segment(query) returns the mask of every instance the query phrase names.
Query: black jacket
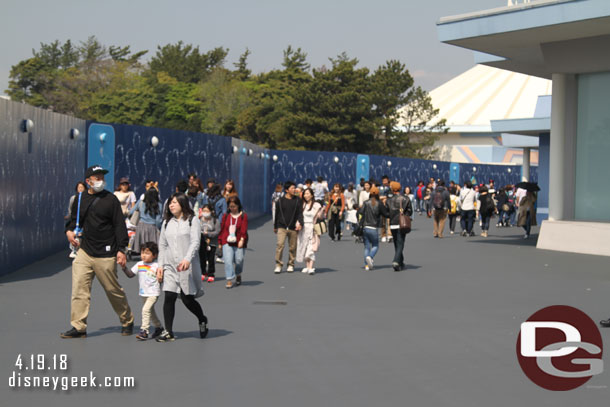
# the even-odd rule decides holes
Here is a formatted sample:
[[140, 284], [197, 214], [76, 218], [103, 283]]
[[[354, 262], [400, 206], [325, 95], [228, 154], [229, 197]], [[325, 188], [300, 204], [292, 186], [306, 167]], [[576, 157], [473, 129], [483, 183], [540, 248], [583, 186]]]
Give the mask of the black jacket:
[[304, 223], [303, 216], [303, 207], [302, 202], [299, 198], [295, 197], [288, 199], [284, 196], [276, 202], [275, 218], [274, 229], [284, 229], [295, 230], [297, 220], [302, 227]]
[[381, 201], [377, 201], [377, 205], [373, 206], [370, 199], [363, 203], [362, 207], [359, 208], [357, 214], [363, 216], [363, 227], [379, 227], [381, 220], [381, 216], [389, 217], [389, 212], [387, 208]]
[[402, 207], [403, 213], [412, 217], [413, 211], [411, 202], [409, 198], [398, 194], [394, 194], [389, 197], [387, 201], [387, 205], [389, 213], [390, 225], [399, 225], [399, 220], [400, 210]]
[[[80, 246], [89, 256], [102, 258], [115, 257], [119, 250], [124, 252], [128, 244], [128, 236], [125, 222], [120, 203], [116, 196], [105, 190], [96, 194], [90, 194], [86, 192], [82, 193], [80, 212], [80, 226], [83, 230]], [[78, 204], [78, 194], [74, 200], [70, 217], [65, 226], [66, 231], [75, 229]], [[96, 198], [100, 199], [92, 206]]]

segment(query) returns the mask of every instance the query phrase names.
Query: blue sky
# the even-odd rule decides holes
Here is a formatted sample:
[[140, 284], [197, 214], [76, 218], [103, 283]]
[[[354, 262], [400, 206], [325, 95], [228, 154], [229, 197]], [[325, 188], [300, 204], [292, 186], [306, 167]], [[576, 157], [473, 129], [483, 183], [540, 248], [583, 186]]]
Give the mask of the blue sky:
[[0, 61], [0, 94], [6, 89], [11, 66], [31, 56], [33, 48], [38, 49], [41, 42], [63, 41], [70, 39], [74, 42], [84, 41], [93, 34], [105, 45], [130, 45], [132, 50], [149, 50], [145, 60], [155, 53], [157, 46], [180, 41], [197, 45], [204, 51], [220, 46], [230, 49], [227, 66], [235, 62], [247, 46], [250, 50], [249, 67], [256, 73], [280, 67], [283, 50], [289, 45], [302, 48], [308, 55], [308, 61], [314, 67], [328, 65], [328, 59], [345, 51], [349, 56], [358, 58], [361, 65], [373, 69], [390, 59], [397, 59], [406, 64], [418, 86], [431, 90], [474, 65], [471, 51], [439, 43], [436, 31], [436, 23], [440, 17], [505, 6], [507, 0], [380, 0], [374, 1], [352, 0], [234, 0], [225, 2], [201, 0], [148, 1], [140, 0], [105, 1], [75, 0], [2, 0], [0, 19], [2, 57]]

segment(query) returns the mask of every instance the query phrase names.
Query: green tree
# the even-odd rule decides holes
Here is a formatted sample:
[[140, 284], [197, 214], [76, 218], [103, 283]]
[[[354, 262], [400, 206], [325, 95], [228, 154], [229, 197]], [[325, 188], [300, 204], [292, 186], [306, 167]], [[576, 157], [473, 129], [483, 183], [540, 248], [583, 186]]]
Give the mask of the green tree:
[[199, 47], [195, 47], [190, 44], [184, 45], [181, 40], [176, 44], [168, 44], [162, 47], [158, 46], [156, 55], [152, 57], [149, 64], [153, 79], [160, 72], [164, 72], [181, 82], [194, 84], [204, 80], [211, 71], [215, 68], [223, 66], [229, 49], [218, 47], [205, 53], [199, 52]]
[[240, 55], [238, 62], [233, 64], [236, 69], [235, 74], [238, 79], [244, 81], [249, 78], [252, 70], [248, 69], [247, 62], [248, 57], [251, 53], [247, 47], [243, 54]]

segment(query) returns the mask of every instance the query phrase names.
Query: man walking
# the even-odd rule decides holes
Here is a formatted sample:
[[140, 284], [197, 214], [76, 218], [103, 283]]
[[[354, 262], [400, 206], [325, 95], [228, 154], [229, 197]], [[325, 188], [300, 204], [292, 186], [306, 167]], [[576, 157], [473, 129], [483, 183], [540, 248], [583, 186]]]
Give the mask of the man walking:
[[438, 180], [438, 185], [434, 191], [432, 201], [434, 214], [433, 218], [434, 224], [434, 229], [433, 234], [435, 238], [442, 238], [448, 210], [451, 206], [450, 195], [445, 186], [445, 182], [442, 180]]
[[[128, 236], [119, 200], [111, 193], [105, 190], [104, 176], [108, 171], [97, 165], [87, 168], [85, 176], [89, 189], [74, 200], [71, 217], [66, 224], [66, 236], [72, 245], [79, 248], [72, 266], [71, 329], [61, 334], [61, 338], [75, 338], [86, 337], [87, 319], [89, 311], [92, 285], [94, 277], [98, 278], [114, 310], [119, 317], [122, 327], [121, 334], [125, 336], [133, 333], [134, 318], [125, 294], [117, 279], [116, 266], [117, 262], [123, 268], [126, 264], [125, 248], [128, 244]], [[75, 231], [77, 227], [82, 228], [82, 239], [77, 240]]]
[[281, 273], [283, 263], [282, 260], [286, 238], [289, 242], [289, 258], [287, 272], [293, 272], [296, 256], [298, 232], [302, 227], [303, 223], [303, 210], [301, 200], [294, 196], [295, 192], [295, 184], [288, 180], [284, 185], [285, 195], [277, 201], [275, 213], [274, 231], [277, 235], [276, 264], [274, 271], [276, 273]]

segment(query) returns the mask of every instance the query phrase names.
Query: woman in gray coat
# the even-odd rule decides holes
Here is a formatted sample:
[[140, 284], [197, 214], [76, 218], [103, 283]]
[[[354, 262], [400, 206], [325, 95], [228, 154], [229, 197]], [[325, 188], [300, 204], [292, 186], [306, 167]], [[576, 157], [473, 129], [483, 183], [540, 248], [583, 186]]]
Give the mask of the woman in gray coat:
[[204, 338], [208, 332], [208, 319], [204, 314], [201, 306], [195, 299], [203, 294], [200, 265], [198, 251], [200, 245], [201, 231], [199, 219], [194, 215], [186, 195], [182, 193], [176, 193], [169, 198], [159, 239], [159, 257], [158, 262], [162, 270], [163, 288], [165, 295], [163, 310], [166, 330], [155, 340], [162, 342], [176, 340], [173, 331], [173, 322], [175, 311], [175, 304], [179, 294], [185, 306], [198, 318], [200, 337]]

